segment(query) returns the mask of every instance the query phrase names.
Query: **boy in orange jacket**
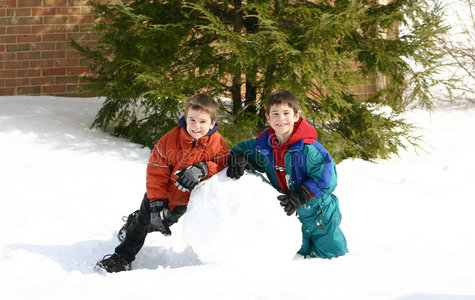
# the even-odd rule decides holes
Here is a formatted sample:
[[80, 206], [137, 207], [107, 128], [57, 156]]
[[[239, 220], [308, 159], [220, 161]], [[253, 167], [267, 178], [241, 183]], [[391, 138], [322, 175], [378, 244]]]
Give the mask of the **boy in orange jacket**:
[[229, 156], [229, 149], [224, 139], [217, 131], [217, 122], [218, 104], [206, 94], [196, 94], [187, 100], [185, 114], [179, 121], [178, 126], [167, 133], [159, 140], [152, 151], [147, 168], [146, 185], [147, 191], [141, 203], [140, 210], [130, 215], [125, 226], [120, 230], [127, 233], [119, 234], [119, 239], [123, 240], [115, 249], [115, 253], [106, 256], [96, 264], [96, 269], [111, 272], [129, 271], [131, 263], [142, 247], [148, 232], [159, 231], [166, 235], [172, 234], [169, 227], [176, 222], [185, 213], [191, 190], [201, 181], [210, 177], [224, 168]]

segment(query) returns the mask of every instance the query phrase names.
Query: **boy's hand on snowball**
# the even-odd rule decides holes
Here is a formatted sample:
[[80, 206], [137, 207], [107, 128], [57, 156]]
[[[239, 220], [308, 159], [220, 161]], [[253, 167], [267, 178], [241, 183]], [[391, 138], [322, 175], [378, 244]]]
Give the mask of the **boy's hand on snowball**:
[[252, 165], [249, 161], [249, 158], [247, 154], [239, 152], [235, 153], [232, 153], [231, 157], [229, 159], [228, 164], [228, 168], [226, 172], [227, 176], [234, 179], [239, 179], [242, 175], [243, 177], [244, 172], [246, 169], [252, 171], [250, 172], [255, 172], [255, 171]]
[[199, 162], [180, 171], [177, 174], [178, 177], [175, 183], [179, 190], [186, 191], [191, 191], [199, 182], [203, 178], [207, 176], [208, 172], [208, 168], [204, 162]]

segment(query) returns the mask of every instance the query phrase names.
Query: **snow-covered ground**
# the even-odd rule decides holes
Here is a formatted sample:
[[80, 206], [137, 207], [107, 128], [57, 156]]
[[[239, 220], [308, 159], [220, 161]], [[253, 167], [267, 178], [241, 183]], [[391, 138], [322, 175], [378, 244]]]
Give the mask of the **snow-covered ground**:
[[200, 186], [193, 192], [189, 211], [179, 223], [172, 227], [173, 235], [167, 238], [155, 232], [149, 235], [130, 272], [102, 275], [92, 270], [95, 263], [117, 245], [116, 232], [122, 224], [121, 217], [138, 208], [145, 189], [145, 170], [150, 150], [89, 128], [102, 100], [96, 98], [0, 97], [0, 281], [1, 299], [331, 299], [475, 299], [475, 191], [475, 106], [438, 106], [433, 113], [415, 109], [405, 116], [422, 128], [426, 151], [402, 152], [400, 158], [372, 163], [359, 160], [346, 160], [338, 165], [339, 184], [335, 193], [339, 197], [343, 219], [341, 226], [348, 239], [349, 255], [331, 260], [316, 259], [294, 260], [293, 254], [299, 247], [300, 233], [298, 219], [286, 216], [275, 199], [276, 193], [257, 176], [249, 175], [238, 181], [229, 180], [222, 172]]

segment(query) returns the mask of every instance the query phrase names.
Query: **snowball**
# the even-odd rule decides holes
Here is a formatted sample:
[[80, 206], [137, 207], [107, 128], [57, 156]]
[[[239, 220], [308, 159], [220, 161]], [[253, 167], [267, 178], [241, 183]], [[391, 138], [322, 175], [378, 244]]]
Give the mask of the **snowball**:
[[226, 169], [197, 186], [191, 195], [187, 213], [184, 215], [182, 231], [183, 238], [198, 256], [203, 263], [226, 265], [237, 265], [263, 263], [277, 263], [292, 260], [301, 243], [300, 221], [294, 216], [287, 216], [276, 197], [280, 194], [260, 176], [252, 174], [246, 174], [237, 181], [226, 177]]

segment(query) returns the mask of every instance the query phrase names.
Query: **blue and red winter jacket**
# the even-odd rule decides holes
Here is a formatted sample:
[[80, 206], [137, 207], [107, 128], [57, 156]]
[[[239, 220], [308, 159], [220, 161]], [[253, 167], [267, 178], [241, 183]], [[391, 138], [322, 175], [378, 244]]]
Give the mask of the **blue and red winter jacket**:
[[[268, 129], [262, 133], [255, 139], [249, 140], [241, 143], [232, 149], [233, 152], [244, 152], [248, 154], [255, 169], [266, 174], [268, 178], [274, 187], [281, 192], [285, 193], [287, 189], [294, 190], [297, 185], [305, 184], [317, 199], [327, 194], [331, 194], [334, 190], [337, 182], [337, 177], [335, 165], [328, 152], [321, 144], [316, 141], [317, 135], [316, 131], [304, 118], [295, 123], [293, 133], [289, 140], [283, 145], [279, 146], [275, 144], [275, 135], [272, 129]], [[284, 173], [285, 179], [284, 183], [280, 173]]]

